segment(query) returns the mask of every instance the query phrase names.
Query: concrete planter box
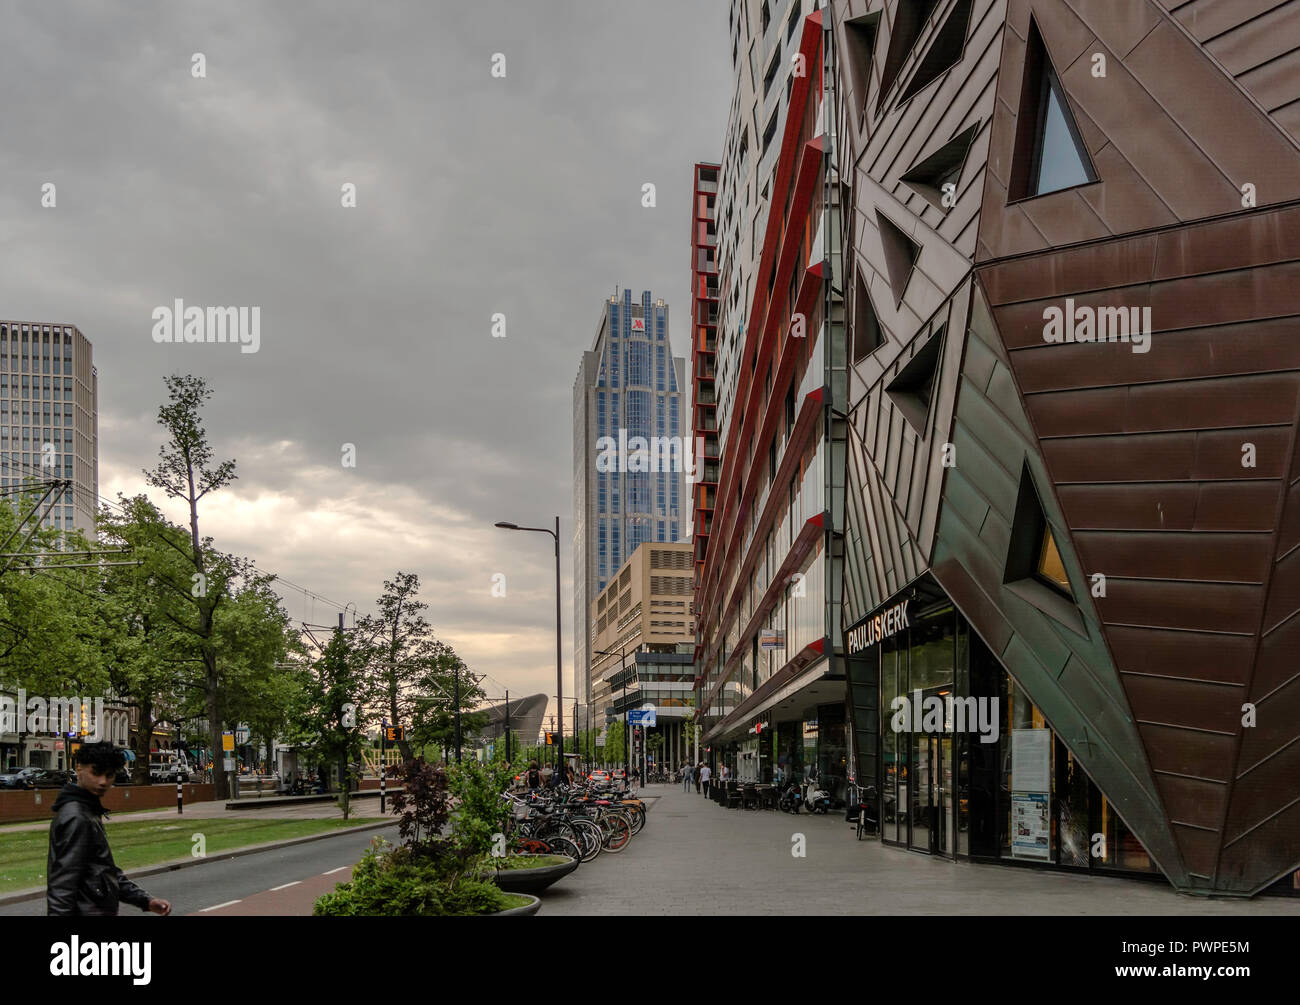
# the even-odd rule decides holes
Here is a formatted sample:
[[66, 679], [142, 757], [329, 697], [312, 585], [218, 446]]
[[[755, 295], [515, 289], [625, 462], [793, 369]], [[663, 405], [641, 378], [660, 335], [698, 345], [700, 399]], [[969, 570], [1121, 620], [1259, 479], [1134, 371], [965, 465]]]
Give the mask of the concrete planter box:
[[[490, 876], [500, 889], [507, 892], [532, 894], [540, 892], [578, 868], [579, 861], [569, 857], [566, 863], [533, 868], [517, 868], [499, 870]], [[545, 857], [543, 856], [524, 856], [528, 857]]]
[[522, 894], [531, 897], [531, 903], [523, 906], [493, 913], [486, 916], [531, 916], [537, 914], [541, 906], [541, 902], [540, 898], [534, 895], [526, 894]]

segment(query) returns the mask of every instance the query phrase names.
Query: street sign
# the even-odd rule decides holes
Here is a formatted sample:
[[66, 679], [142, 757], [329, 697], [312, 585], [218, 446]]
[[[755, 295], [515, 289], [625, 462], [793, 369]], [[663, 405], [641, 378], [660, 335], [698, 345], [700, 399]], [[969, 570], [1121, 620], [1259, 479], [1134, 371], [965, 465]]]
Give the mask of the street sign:
[[604, 747], [606, 744], [606, 736], [602, 733], [598, 734], [595, 740], [595, 745], [598, 747]]
[[657, 725], [657, 709], [652, 704], [638, 709], [628, 711], [628, 720], [630, 724], [637, 725], [653, 726]]
[[385, 736], [386, 742], [392, 743], [401, 741], [405, 739], [404, 726], [387, 726], [385, 729]]
[[235, 748], [235, 736], [233, 731], [223, 731], [222, 738], [222, 745], [223, 751], [229, 752], [233, 752]]
[[228, 772], [235, 770], [235, 759], [231, 757], [225, 757], [223, 760], [223, 769]]

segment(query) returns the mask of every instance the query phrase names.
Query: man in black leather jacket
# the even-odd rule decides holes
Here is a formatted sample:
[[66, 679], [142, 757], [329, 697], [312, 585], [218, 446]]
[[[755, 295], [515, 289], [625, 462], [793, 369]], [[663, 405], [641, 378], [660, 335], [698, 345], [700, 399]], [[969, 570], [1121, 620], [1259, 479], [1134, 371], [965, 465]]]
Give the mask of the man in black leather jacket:
[[118, 771], [124, 766], [124, 756], [110, 742], [84, 744], [76, 754], [77, 782], [64, 785], [53, 806], [55, 817], [50, 827], [47, 873], [47, 911], [52, 916], [116, 916], [120, 901], [160, 915], [170, 914], [172, 905], [168, 901], [153, 898], [133, 882], [115, 865], [102, 821], [107, 812], [99, 799], [113, 786]]

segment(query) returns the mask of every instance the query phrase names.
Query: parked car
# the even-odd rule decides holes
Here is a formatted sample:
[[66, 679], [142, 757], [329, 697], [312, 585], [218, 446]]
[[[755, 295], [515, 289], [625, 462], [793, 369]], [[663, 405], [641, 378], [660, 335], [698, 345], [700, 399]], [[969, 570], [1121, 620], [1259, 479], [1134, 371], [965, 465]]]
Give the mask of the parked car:
[[0, 773], [0, 788], [9, 789], [24, 789], [32, 787], [28, 784], [28, 779], [36, 772], [42, 769], [28, 766]]
[[67, 783], [76, 781], [75, 772], [65, 769], [56, 769], [36, 768], [28, 778], [27, 788], [60, 788]]

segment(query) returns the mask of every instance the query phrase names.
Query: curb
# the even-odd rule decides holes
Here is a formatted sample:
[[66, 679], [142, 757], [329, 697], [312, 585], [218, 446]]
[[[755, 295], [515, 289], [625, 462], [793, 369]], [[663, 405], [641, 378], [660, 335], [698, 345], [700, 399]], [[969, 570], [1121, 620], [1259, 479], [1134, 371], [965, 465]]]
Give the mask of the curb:
[[[336, 837], [343, 833], [380, 829], [397, 825], [394, 819], [310, 835], [302, 837], [253, 845], [222, 852], [203, 858], [185, 858], [138, 868], [124, 873], [129, 879], [136, 879], [215, 862]], [[0, 906], [35, 900], [46, 895], [46, 887], [39, 887], [0, 896]]]

